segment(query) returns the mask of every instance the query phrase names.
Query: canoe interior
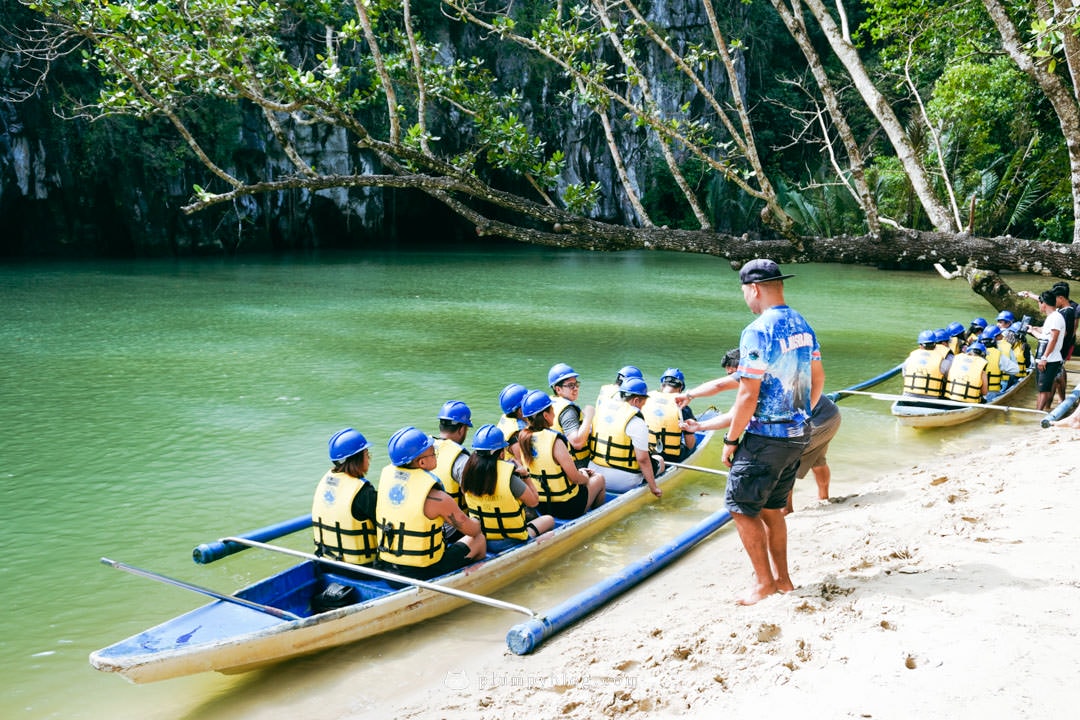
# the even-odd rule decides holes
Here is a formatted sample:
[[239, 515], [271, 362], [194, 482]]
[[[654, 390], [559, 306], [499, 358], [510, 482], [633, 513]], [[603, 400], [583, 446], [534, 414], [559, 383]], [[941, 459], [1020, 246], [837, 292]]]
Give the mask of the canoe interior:
[[1012, 387], [989, 403], [973, 404], [968, 407], [937, 404], [930, 400], [898, 400], [892, 404], [892, 413], [901, 425], [914, 428], [933, 427], [948, 427], [964, 423], [990, 412], [987, 406], [1006, 405], [1024, 387], [1035, 377], [1035, 373], [1030, 373], [1022, 378]]

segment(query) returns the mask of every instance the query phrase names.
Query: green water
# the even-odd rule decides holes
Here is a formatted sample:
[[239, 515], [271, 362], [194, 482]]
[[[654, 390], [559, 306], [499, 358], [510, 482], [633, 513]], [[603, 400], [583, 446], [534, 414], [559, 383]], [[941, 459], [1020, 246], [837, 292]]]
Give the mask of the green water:
[[[465, 641], [496, 649], [515, 618], [477, 608], [384, 638], [233, 678], [211, 674], [137, 687], [88, 667], [88, 653], [201, 603], [199, 596], [99, 565], [102, 555], [228, 592], [286, 564], [278, 558], [249, 553], [205, 567], [192, 564], [189, 550], [199, 543], [305, 513], [326, 463], [326, 439], [342, 426], [356, 426], [374, 443], [374, 468], [385, 462], [385, 441], [407, 423], [435, 431], [437, 410], [448, 398], [467, 401], [477, 424], [497, 419], [497, 392], [510, 381], [543, 388], [550, 365], [567, 361], [581, 373], [585, 403], [625, 364], [638, 365], [652, 385], [667, 366], [680, 366], [691, 385], [720, 374], [719, 360], [751, 318], [728, 263], [708, 257], [649, 253], [593, 254], [528, 249], [496, 254], [423, 254], [324, 256], [312, 259], [0, 266], [0, 506], [4, 525], [0, 580], [5, 630], [0, 636], [0, 674], [7, 718], [263, 718], [332, 717], [371, 712], [407, 682], [418, 658]], [[787, 283], [788, 301], [808, 317], [822, 341], [829, 391], [866, 379], [899, 363], [921, 330], [994, 312], [963, 285], [928, 274], [879, 272], [868, 268], [810, 265]], [[861, 480], [948, 452], [987, 449], [999, 438], [1036, 427], [1031, 419], [997, 414], [972, 426], [926, 433], [897, 428], [884, 401], [845, 399], [844, 424], [830, 452], [835, 494], [855, 492]], [[720, 485], [710, 476], [697, 476], [679, 492], [591, 543], [587, 553], [501, 596], [541, 608], [564, 600], [605, 571], [616, 570], [719, 507]], [[398, 678], [376, 688], [357, 679], [381, 673]], [[814, 496], [808, 482], [797, 489], [797, 504]], [[306, 535], [287, 542], [307, 550]]]

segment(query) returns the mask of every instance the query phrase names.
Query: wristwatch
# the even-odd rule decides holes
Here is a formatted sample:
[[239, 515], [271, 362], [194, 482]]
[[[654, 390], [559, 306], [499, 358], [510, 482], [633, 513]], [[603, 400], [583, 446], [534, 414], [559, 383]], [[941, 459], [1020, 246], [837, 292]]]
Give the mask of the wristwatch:
[[740, 441], [738, 439], [732, 440], [727, 437], [726, 433], [723, 437], [723, 442], [725, 445], [736, 446], [738, 445]]

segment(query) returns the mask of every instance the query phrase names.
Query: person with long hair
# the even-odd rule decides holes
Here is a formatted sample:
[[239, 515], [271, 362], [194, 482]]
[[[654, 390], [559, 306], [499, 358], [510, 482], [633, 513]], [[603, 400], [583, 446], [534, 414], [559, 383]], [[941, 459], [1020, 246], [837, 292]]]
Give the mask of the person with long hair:
[[555, 416], [551, 398], [543, 391], [533, 390], [525, 397], [521, 407], [527, 426], [519, 432], [518, 443], [522, 458], [527, 464], [531, 478], [536, 484], [540, 500], [537, 510], [561, 519], [572, 519], [580, 516], [590, 509], [603, 503], [605, 491], [605, 481], [603, 475], [587, 468], [578, 468], [571, 454], [566, 436], [552, 429]]
[[550, 531], [554, 528], [554, 518], [550, 515], [536, 515], [535, 509], [539, 503], [539, 495], [531, 477], [522, 478], [515, 474], [516, 465], [501, 458], [507, 445], [504, 434], [497, 426], [489, 424], [480, 427], [475, 434], [470, 455], [463, 469], [461, 484], [463, 506], [467, 513], [481, 523], [487, 542], [488, 552], [497, 552]]

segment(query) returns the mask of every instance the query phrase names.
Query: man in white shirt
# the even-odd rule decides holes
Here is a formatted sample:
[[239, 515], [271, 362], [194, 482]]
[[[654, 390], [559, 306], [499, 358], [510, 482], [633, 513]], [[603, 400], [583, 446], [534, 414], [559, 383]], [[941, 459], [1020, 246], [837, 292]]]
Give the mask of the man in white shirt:
[[1037, 410], [1049, 411], [1054, 387], [1054, 383], [1063, 366], [1063, 358], [1061, 350], [1065, 327], [1063, 315], [1056, 311], [1057, 296], [1052, 291], [1045, 291], [1039, 297], [1039, 308], [1046, 318], [1041, 328], [1031, 327], [1030, 331], [1039, 339], [1039, 347], [1036, 353], [1037, 380], [1038, 384]]

